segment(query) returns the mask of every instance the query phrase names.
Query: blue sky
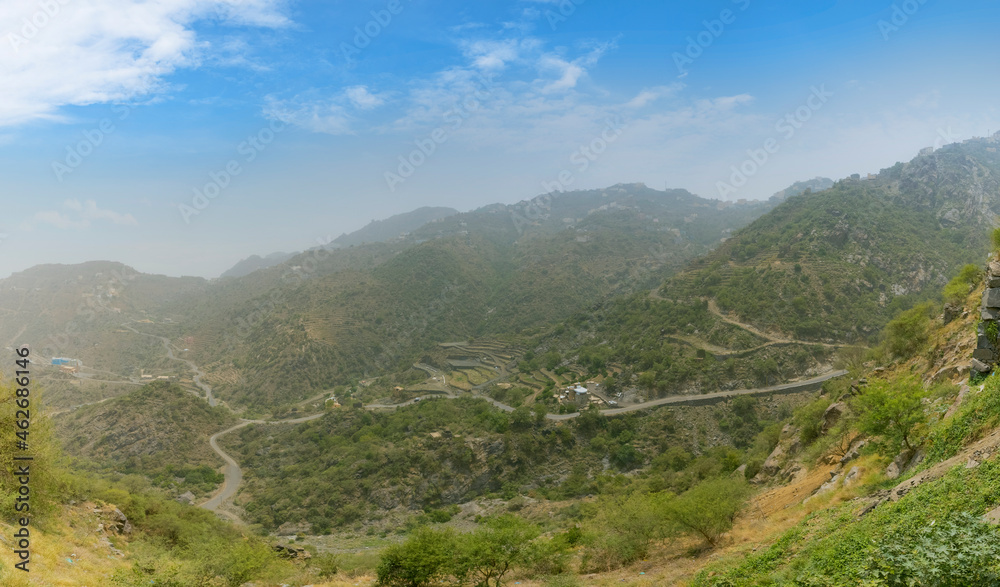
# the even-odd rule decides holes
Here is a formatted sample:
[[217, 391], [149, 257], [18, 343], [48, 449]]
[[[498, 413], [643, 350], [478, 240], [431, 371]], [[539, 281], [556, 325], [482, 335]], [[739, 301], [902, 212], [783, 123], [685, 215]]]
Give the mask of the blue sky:
[[984, 0], [833, 1], [721, 0], [687, 2], [375, 0], [312, 2], [285, 0], [0, 0], [0, 186], [0, 277], [42, 262], [74, 263], [95, 259], [119, 260], [146, 272], [214, 277], [248, 254], [305, 249], [382, 217], [430, 204], [467, 210], [495, 202], [515, 203], [553, 189], [573, 190], [629, 182], [688, 190], [711, 199], [765, 198], [797, 180], [872, 172], [913, 157], [919, 149], [998, 131], [997, 5]]

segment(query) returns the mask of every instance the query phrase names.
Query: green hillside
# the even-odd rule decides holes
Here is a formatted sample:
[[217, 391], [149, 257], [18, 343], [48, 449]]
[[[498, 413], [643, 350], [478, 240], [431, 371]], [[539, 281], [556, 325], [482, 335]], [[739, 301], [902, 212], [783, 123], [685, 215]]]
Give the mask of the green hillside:
[[202, 400], [173, 384], [157, 382], [148, 385], [125, 396], [63, 414], [55, 418], [55, 427], [67, 454], [79, 459], [79, 466], [99, 471], [141, 474], [151, 478], [155, 484], [168, 489], [175, 496], [190, 490], [200, 495], [213, 491], [222, 480], [215, 470], [223, 464], [207, 443], [211, 435], [236, 423], [236, 418], [224, 408], [211, 408]]

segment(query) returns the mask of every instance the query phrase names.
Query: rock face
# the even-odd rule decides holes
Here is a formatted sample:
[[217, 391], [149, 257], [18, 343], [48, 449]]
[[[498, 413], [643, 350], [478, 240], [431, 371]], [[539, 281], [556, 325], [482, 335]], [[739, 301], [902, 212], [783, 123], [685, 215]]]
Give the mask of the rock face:
[[846, 404], [840, 402], [829, 405], [823, 415], [823, 422], [822, 429], [823, 433], [827, 433], [839, 421], [846, 409]]
[[908, 450], [902, 450], [888, 466], [885, 473], [886, 478], [891, 479], [896, 479], [908, 468], [914, 456], [914, 451]]
[[971, 364], [972, 370], [979, 373], [989, 373], [998, 362], [998, 352], [1000, 345], [998, 339], [1000, 312], [1000, 262], [993, 261], [988, 264], [986, 278], [986, 288], [983, 295], [981, 310], [981, 320], [977, 327], [977, 347], [973, 352]]

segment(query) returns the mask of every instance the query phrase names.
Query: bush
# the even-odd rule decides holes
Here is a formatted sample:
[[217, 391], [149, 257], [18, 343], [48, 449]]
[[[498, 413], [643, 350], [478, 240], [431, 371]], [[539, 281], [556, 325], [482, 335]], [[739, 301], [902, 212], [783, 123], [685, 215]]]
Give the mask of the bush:
[[967, 264], [961, 268], [959, 272], [943, 289], [942, 296], [945, 303], [960, 304], [965, 301], [971, 290], [979, 281], [982, 277], [982, 273], [979, 268], [971, 264]]
[[666, 518], [671, 521], [679, 531], [693, 533], [702, 537], [709, 546], [716, 546], [720, 536], [731, 528], [737, 514], [745, 503], [749, 490], [746, 481], [726, 477], [705, 481], [667, 503], [665, 509]]
[[442, 577], [448, 575], [456, 546], [455, 538], [451, 531], [436, 530], [426, 527], [418, 527], [404, 543], [391, 546], [385, 550], [376, 571], [377, 577], [376, 585], [388, 587], [422, 587], [440, 581]]
[[903, 312], [887, 324], [882, 334], [884, 348], [896, 358], [905, 359], [912, 357], [926, 345], [929, 339], [930, 316], [934, 309], [933, 303], [925, 303]]
[[880, 543], [876, 556], [872, 557], [867, 577], [889, 587], [929, 586], [942, 587], [964, 587], [976, 585], [1000, 585], [1000, 530], [964, 511], [939, 524], [928, 525], [908, 536], [898, 536]]
[[634, 493], [629, 496], [607, 497], [598, 502], [598, 513], [590, 529], [590, 544], [585, 555], [585, 561], [582, 566], [604, 571], [611, 570], [638, 560], [646, 556], [652, 541], [664, 537], [667, 533], [668, 528], [664, 522], [665, 505], [673, 496], [669, 493], [656, 493], [650, 494]]
[[831, 401], [826, 399], [818, 399], [795, 409], [793, 416], [793, 424], [800, 428], [800, 439], [803, 444], [807, 446], [817, 439], [822, 434], [823, 419], [823, 415], [828, 407], [831, 405]]

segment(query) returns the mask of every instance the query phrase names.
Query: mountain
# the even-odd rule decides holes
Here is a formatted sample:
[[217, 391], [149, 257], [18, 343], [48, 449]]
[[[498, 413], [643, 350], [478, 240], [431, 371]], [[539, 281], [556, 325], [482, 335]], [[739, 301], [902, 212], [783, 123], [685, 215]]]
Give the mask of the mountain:
[[393, 242], [303, 253], [280, 267], [262, 271], [173, 304], [169, 312], [180, 325], [176, 335], [192, 339], [192, 357], [203, 366], [221, 398], [258, 409], [300, 401], [323, 390], [382, 373], [405, 370], [437, 343], [486, 337], [516, 337], [543, 324], [558, 321], [605, 298], [653, 286], [689, 261], [719, 245], [724, 237], [770, 209], [767, 203], [736, 205], [700, 198], [682, 190], [661, 192], [636, 183], [597, 190], [543, 196], [513, 206], [495, 205], [434, 221]]
[[770, 199], [770, 201], [778, 202], [783, 201], [793, 196], [799, 195], [808, 190], [812, 192], [824, 191], [834, 186], [835, 181], [829, 178], [817, 177], [811, 180], [796, 182], [791, 186], [774, 194]]
[[242, 277], [261, 269], [275, 266], [285, 262], [299, 253], [288, 253], [278, 252], [262, 257], [257, 255], [253, 255], [239, 262], [220, 276], [222, 278], [231, 278]]
[[987, 247], [987, 230], [1000, 210], [1000, 160], [986, 139], [948, 146], [884, 170], [870, 179], [844, 179], [828, 190], [794, 196], [735, 235], [720, 248], [665, 282], [661, 294], [670, 299], [714, 298], [720, 308], [756, 326], [815, 341], [869, 342], [895, 312], [934, 295], [963, 264], [982, 259]]
[[350, 234], [344, 234], [332, 241], [341, 246], [361, 245], [367, 243], [383, 242], [398, 238], [426, 224], [433, 222], [455, 215], [458, 211], [450, 208], [442, 207], [422, 207], [410, 212], [396, 215], [383, 220], [374, 220], [366, 226]]

